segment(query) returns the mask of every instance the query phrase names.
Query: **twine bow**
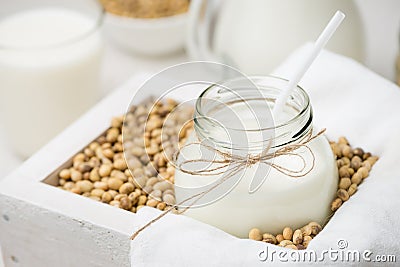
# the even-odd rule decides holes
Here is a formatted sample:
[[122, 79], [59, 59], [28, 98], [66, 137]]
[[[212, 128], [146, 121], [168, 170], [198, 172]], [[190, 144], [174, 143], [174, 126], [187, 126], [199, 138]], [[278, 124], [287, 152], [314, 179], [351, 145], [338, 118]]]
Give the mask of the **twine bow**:
[[[311, 130], [295, 144], [289, 144], [284, 146], [273, 152], [269, 152], [271, 148], [271, 141], [269, 142], [267, 147], [260, 153], [255, 155], [249, 154], [243, 156], [222, 151], [203, 143], [198, 142], [194, 142], [184, 145], [174, 156], [174, 162], [178, 162], [178, 157], [181, 151], [185, 148], [194, 145], [198, 145], [216, 153], [222, 159], [203, 159], [205, 158], [184, 160], [176, 165], [176, 168], [185, 173], [193, 175], [204, 176], [211, 176], [225, 174], [225, 170], [229, 165], [233, 169], [243, 169], [259, 163], [268, 165], [284, 175], [296, 178], [302, 177], [311, 172], [315, 165], [315, 156], [308, 144], [313, 140], [324, 133], [326, 129], [320, 130], [320, 132], [313, 136]], [[293, 156], [298, 158], [301, 160], [302, 166], [299, 170], [294, 170], [274, 163], [269, 160], [273, 159], [281, 156]], [[194, 170], [184, 167], [191, 163], [207, 163], [217, 165], [216, 167]], [[305, 157], [299, 153], [294, 152], [300, 148], [304, 148], [308, 150], [312, 158], [310, 167], [306, 170], [307, 164]]]
[[[270, 141], [268, 145], [260, 154], [243, 156], [225, 152], [199, 142], [195, 142], [184, 145], [174, 156], [173, 161], [178, 163], [178, 157], [181, 151], [186, 147], [193, 145], [199, 145], [219, 155], [221, 159], [204, 159], [184, 160], [176, 165], [176, 169], [188, 174], [202, 176], [211, 176], [224, 174], [216, 184], [201, 192], [193, 195], [172, 206], [155, 218], [150, 221], [134, 233], [131, 238], [133, 241], [141, 232], [176, 208], [193, 199], [193, 202], [178, 212], [179, 214], [183, 213], [190, 208], [205, 195], [238, 173], [246, 168], [254, 165], [257, 163], [265, 164], [273, 168], [279, 172], [290, 177], [296, 178], [303, 177], [312, 171], [315, 165], [315, 156], [312, 150], [308, 145], [311, 141], [324, 134], [327, 129], [323, 129], [315, 135], [312, 135], [312, 129], [295, 144], [289, 144], [282, 147], [275, 151], [270, 153], [271, 145]], [[293, 170], [283, 166], [274, 163], [269, 160], [285, 155], [297, 157], [302, 161], [302, 167], [298, 170]], [[215, 164], [218, 166], [210, 168], [195, 170], [186, 169], [184, 166], [191, 163], [204, 163]], [[306, 148], [311, 156], [311, 165], [307, 170], [307, 163], [305, 157], [295, 151], [300, 148]], [[225, 169], [230, 166], [229, 170]]]

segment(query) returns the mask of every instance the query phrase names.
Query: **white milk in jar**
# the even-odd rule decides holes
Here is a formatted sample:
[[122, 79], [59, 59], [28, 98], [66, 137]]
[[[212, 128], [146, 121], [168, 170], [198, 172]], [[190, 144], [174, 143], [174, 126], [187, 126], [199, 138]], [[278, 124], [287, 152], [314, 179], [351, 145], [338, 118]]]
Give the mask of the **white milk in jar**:
[[0, 20], [0, 102], [1, 122], [8, 132], [8, 136], [17, 153], [23, 156], [29, 156], [74, 120], [97, 101], [100, 95], [98, 86], [101, 55], [103, 46], [99, 30], [102, 13], [97, 18], [92, 18], [72, 9], [57, 7], [44, 7], [12, 13]]
[[[218, 185], [197, 202], [187, 201], [183, 206], [192, 206], [184, 214], [217, 227], [229, 233], [242, 238], [247, 237], [249, 229], [256, 227], [265, 232], [276, 234], [286, 226], [296, 229], [312, 221], [323, 224], [330, 215], [330, 204], [336, 192], [338, 179], [336, 163], [328, 141], [324, 135], [320, 135], [303, 146], [289, 153], [267, 160], [272, 164], [257, 163], [249, 165], [244, 164], [239, 166], [231, 162], [226, 165], [214, 162], [225, 158], [212, 149], [245, 158], [249, 155], [258, 155], [270, 146], [269, 153], [278, 151], [282, 148], [297, 144], [318, 133], [313, 127], [313, 116], [308, 94], [298, 86], [288, 101], [282, 115], [274, 122], [270, 111], [276, 98], [288, 81], [272, 77], [256, 77], [251, 79], [259, 88], [228, 85], [232, 90], [222, 89], [218, 86], [211, 86], [198, 98], [194, 117], [195, 130], [187, 141], [187, 146], [182, 148], [178, 161], [189, 163], [181, 166], [185, 171], [204, 170], [200, 173], [188, 173], [177, 169], [175, 175], [176, 203], [180, 202], [219, 183]], [[237, 169], [241, 170], [235, 175], [220, 184], [221, 179]], [[193, 144], [200, 141], [202, 145]]]

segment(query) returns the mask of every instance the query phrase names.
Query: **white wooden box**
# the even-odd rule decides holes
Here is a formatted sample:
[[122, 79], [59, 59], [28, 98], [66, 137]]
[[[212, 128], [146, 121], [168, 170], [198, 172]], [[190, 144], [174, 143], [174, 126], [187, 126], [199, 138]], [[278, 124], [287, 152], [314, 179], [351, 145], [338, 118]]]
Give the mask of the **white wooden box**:
[[106, 98], [48, 144], [0, 183], [0, 243], [3, 250], [3, 258], [6, 266], [27, 266], [31, 267], [56, 266], [130, 266], [130, 237], [133, 231], [133, 223], [137, 215], [60, 189], [51, 185], [56, 181], [56, 174], [58, 170], [70, 162], [73, 155], [78, 152], [107, 129], [113, 116], [124, 114], [135, 91], [145, 80], [149, 76], [142, 74], [134, 77], [121, 88]]

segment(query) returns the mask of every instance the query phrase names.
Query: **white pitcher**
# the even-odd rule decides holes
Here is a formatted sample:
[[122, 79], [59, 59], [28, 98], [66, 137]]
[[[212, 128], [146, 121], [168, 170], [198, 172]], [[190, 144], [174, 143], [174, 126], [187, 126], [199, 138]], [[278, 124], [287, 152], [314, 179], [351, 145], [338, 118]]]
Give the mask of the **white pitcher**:
[[187, 50], [192, 59], [201, 60], [213, 60], [229, 64], [240, 69], [250, 75], [267, 75], [276, 67], [295, 49], [305, 43], [316, 39], [336, 10], [340, 9], [348, 16], [330, 41], [327, 48], [333, 51], [353, 58], [360, 61], [364, 61], [364, 48], [363, 43], [364, 35], [359, 12], [353, 0], [219, 0], [193, 0], [191, 6], [190, 13], [189, 36], [187, 43]]

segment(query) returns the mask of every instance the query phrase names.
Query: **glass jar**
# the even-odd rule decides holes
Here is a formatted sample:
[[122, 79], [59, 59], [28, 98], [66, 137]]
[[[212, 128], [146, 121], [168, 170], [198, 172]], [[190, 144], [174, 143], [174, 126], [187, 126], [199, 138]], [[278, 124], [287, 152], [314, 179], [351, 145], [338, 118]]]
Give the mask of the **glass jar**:
[[101, 5], [96, 0], [74, 0], [66, 1], [54, 0], [50, 1], [42, 0], [0, 1], [0, 122], [6, 131], [9, 142], [17, 154], [25, 158], [30, 156], [96, 103], [100, 99], [101, 95], [99, 84], [103, 51], [103, 40], [101, 34], [104, 12]]
[[[258, 0], [236, 1], [212, 1], [201, 0], [197, 1], [191, 1], [188, 24], [188, 31], [186, 49], [192, 60], [207, 60], [217, 62], [222, 62], [235, 67], [246, 73], [268, 74], [283, 62], [292, 52], [305, 43], [315, 38], [329, 17], [338, 10], [342, 10], [346, 15], [346, 26], [335, 33], [335, 37], [327, 45], [328, 49], [335, 52], [355, 59], [361, 62], [365, 61], [365, 36], [362, 18], [359, 9], [355, 0], [299, 0], [295, 1], [287, 0], [270, 0], [262, 1]], [[285, 42], [279, 42], [274, 40], [288, 40]], [[269, 60], [259, 60], [264, 58]]]
[[[197, 100], [194, 118], [194, 126], [195, 130], [181, 149], [177, 163], [180, 167], [175, 172], [175, 187], [177, 203], [181, 203], [181, 207], [190, 206], [186, 215], [217, 227], [229, 233], [242, 238], [247, 237], [249, 229], [256, 227], [264, 232], [277, 233], [287, 226], [299, 228], [313, 220], [323, 225], [330, 214], [330, 204], [336, 194], [338, 175], [334, 155], [325, 136], [320, 135], [304, 145], [299, 145], [317, 133], [313, 127], [313, 111], [307, 94], [302, 88], [297, 87], [285, 106], [283, 113], [274, 121], [270, 111], [276, 99], [287, 85], [287, 81], [276, 77], [252, 77], [251, 80], [256, 86], [244, 86], [240, 80], [232, 80], [219, 85], [213, 85], [206, 89]], [[281, 153], [273, 158], [260, 161], [259, 155]], [[201, 199], [191, 199], [183, 204], [180, 202], [207, 191]], [[297, 146], [294, 151], [282, 153], [282, 149]]]

